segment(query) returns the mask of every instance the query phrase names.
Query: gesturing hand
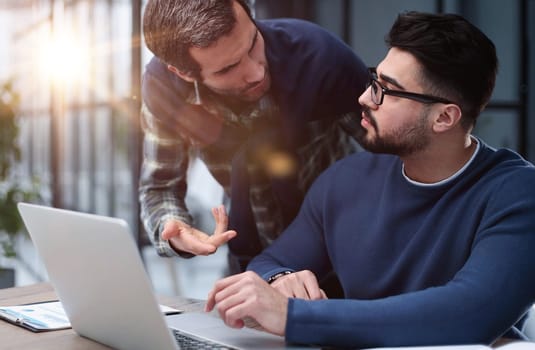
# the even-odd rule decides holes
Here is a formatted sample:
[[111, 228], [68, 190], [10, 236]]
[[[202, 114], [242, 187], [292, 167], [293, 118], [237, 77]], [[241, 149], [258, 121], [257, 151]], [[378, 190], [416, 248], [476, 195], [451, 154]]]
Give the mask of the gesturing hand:
[[214, 253], [220, 247], [238, 234], [232, 230], [227, 230], [228, 222], [228, 217], [225, 210], [225, 207], [222, 205], [212, 209], [212, 214], [214, 217], [216, 225], [213, 235], [209, 235], [179, 220], [170, 220], [165, 223], [162, 233], [161, 239], [168, 240], [172, 248], [178, 251], [182, 251], [191, 253], [195, 255], [209, 255]]

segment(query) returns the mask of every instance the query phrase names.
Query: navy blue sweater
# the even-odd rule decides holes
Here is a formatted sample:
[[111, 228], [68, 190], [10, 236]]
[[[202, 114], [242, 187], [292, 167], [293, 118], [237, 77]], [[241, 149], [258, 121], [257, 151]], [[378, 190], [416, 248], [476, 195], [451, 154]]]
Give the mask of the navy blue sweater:
[[333, 267], [342, 283], [346, 299], [313, 301], [290, 299], [287, 320], [286, 335], [287, 341], [357, 347], [433, 345], [463, 343], [490, 343], [512, 327], [525, 313], [535, 300], [535, 167], [509, 150], [494, 150], [480, 141], [480, 150], [471, 164], [460, 176], [442, 185], [424, 186], [409, 182], [402, 174], [402, 162], [396, 156], [359, 153], [341, 160], [322, 174], [311, 188], [297, 217], [277, 241], [250, 263], [249, 268], [266, 278], [278, 271], [290, 268], [295, 271], [309, 269], [320, 277]]

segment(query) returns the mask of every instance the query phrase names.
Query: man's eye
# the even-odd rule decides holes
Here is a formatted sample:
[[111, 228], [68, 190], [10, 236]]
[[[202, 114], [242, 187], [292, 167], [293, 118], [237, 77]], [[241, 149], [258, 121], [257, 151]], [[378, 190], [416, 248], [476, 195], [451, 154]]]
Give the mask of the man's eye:
[[231, 65], [233, 66], [229, 66], [221, 70], [216, 73], [218, 75], [223, 75], [231, 71], [236, 65]]

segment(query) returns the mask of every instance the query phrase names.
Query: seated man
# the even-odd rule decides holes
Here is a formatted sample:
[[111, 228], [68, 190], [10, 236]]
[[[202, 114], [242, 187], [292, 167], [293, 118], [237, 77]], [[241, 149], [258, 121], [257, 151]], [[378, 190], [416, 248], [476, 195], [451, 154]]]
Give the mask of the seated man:
[[[388, 35], [389, 53], [371, 74], [368, 88], [358, 99], [362, 106], [360, 143], [368, 152], [348, 156], [325, 171], [310, 189], [297, 217], [276, 242], [251, 262], [248, 272], [218, 281], [208, 296], [207, 311], [215, 308], [230, 327], [243, 327], [245, 317], [254, 319], [268, 332], [286, 336], [287, 342], [354, 347], [437, 345], [467, 343], [490, 343], [514, 328], [535, 301], [535, 167], [512, 151], [493, 149], [471, 133], [478, 115], [490, 99], [497, 71], [497, 57], [493, 43], [479, 30], [460, 16], [409, 12], [399, 16]], [[339, 275], [346, 299], [326, 299], [316, 280], [332, 269]]]

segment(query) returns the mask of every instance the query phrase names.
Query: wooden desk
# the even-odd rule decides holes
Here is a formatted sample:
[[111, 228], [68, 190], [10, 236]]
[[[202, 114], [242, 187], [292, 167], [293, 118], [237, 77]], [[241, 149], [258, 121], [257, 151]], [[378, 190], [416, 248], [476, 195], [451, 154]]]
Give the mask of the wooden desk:
[[[4, 321], [0, 319], [0, 349], [28, 349], [43, 350], [74, 349], [78, 350], [111, 349], [108, 347], [78, 335], [71, 329], [47, 332], [35, 333]], [[27, 286], [14, 288], [0, 289], [0, 306], [5, 306], [45, 301], [54, 300], [58, 299], [50, 283], [41, 283]], [[197, 311], [202, 310], [205, 302], [197, 300], [180, 297], [162, 297], [158, 300], [161, 304], [187, 311]]]
[[[78, 335], [71, 329], [47, 332], [35, 333], [7, 322], [0, 320], [0, 346], [1, 350], [8, 349], [56, 350], [60, 349], [95, 350], [112, 349], [108, 347]], [[44, 301], [57, 300], [57, 297], [50, 283], [41, 283], [28, 286], [4, 289], [0, 289], [0, 306], [5, 306]], [[203, 310], [204, 306], [204, 301], [180, 297], [161, 297], [157, 299], [161, 304], [183, 310], [186, 312]], [[495, 343], [492, 347], [497, 348], [511, 342], [511, 340], [502, 338]]]

